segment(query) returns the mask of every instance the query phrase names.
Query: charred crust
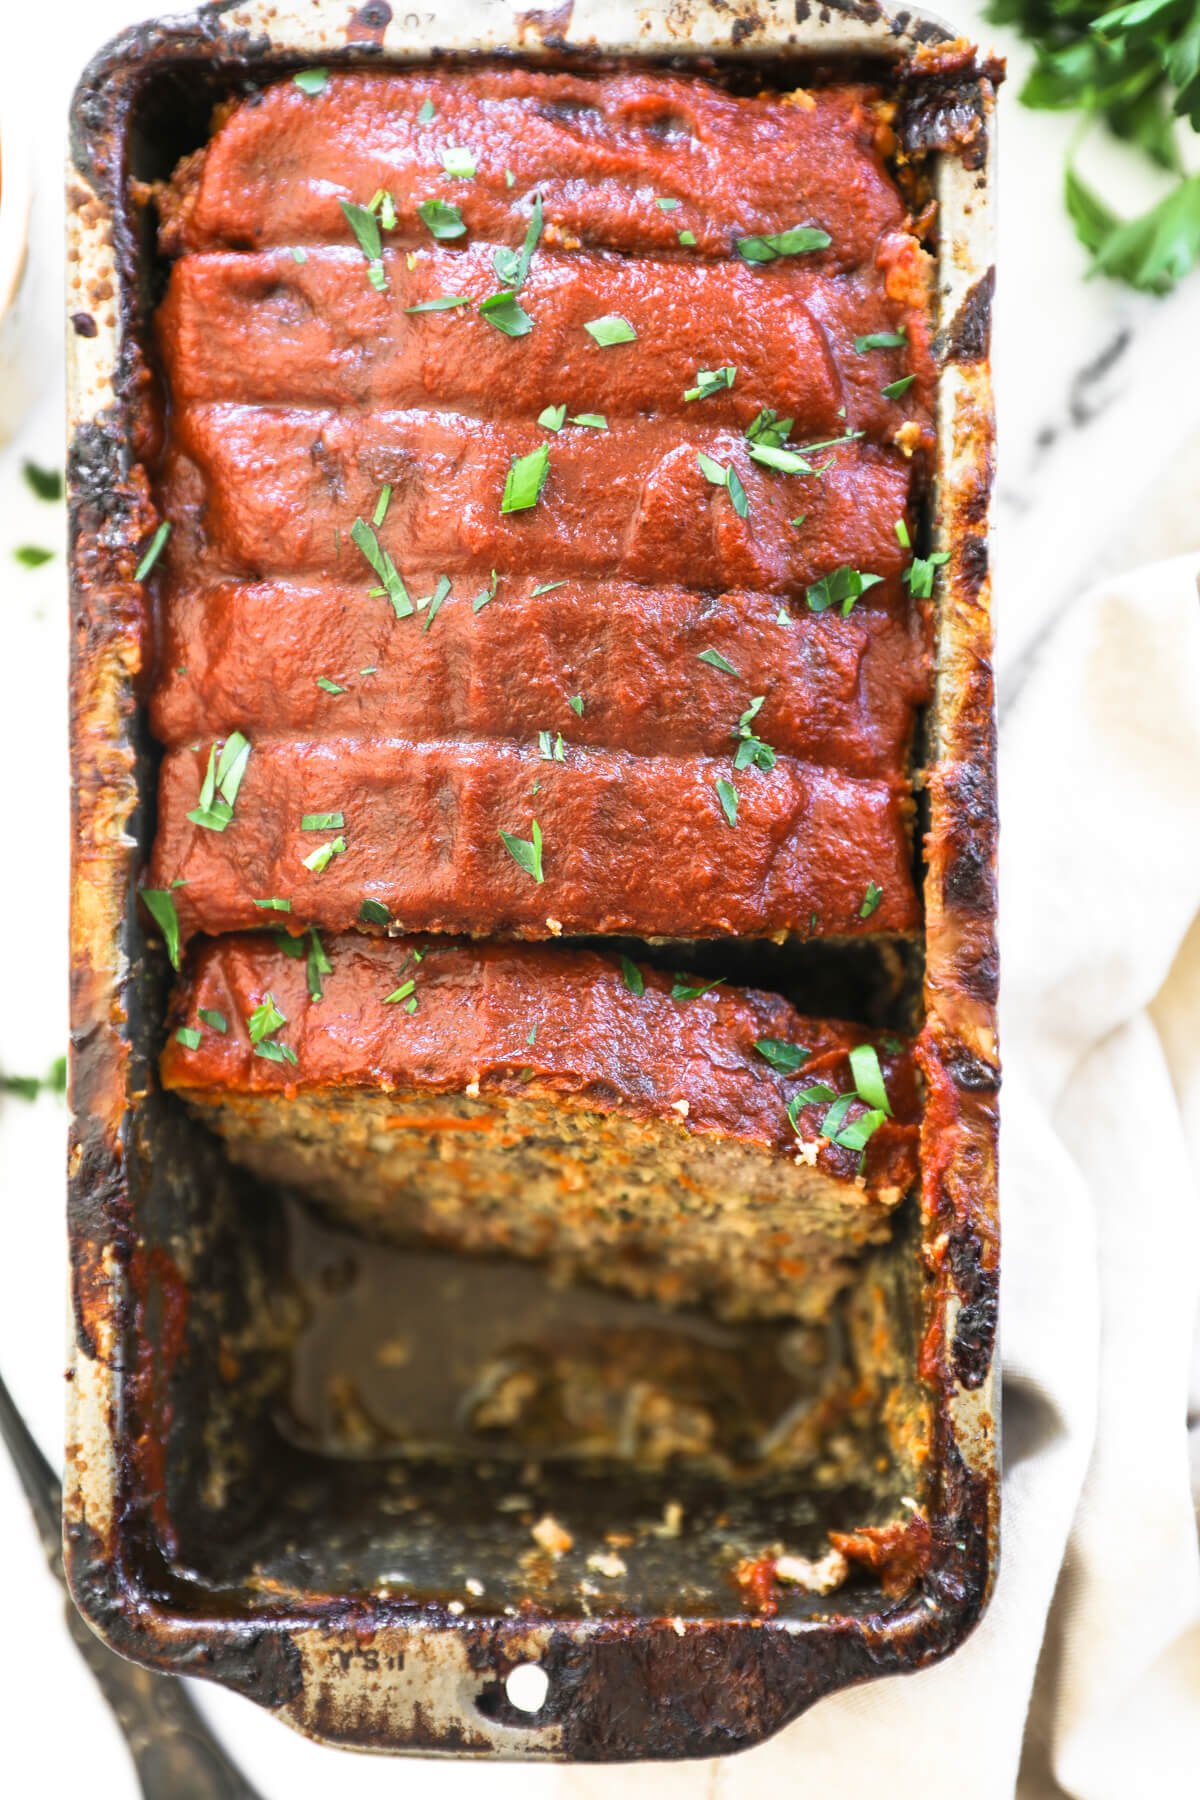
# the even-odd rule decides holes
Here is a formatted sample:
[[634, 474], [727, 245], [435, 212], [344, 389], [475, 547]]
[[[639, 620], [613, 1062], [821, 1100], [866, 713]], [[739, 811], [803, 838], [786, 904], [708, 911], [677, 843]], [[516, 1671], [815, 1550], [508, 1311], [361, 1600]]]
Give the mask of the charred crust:
[[991, 344], [991, 320], [995, 286], [995, 270], [993, 266], [966, 293], [952, 321], [935, 339], [934, 352], [940, 362], [974, 363], [989, 360]]

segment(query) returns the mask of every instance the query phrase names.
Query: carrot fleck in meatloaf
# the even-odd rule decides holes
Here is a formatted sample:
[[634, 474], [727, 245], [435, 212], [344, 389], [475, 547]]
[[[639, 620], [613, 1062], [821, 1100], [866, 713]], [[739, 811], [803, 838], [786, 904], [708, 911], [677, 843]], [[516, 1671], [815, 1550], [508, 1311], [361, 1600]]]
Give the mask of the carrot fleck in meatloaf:
[[[534, 1256], [658, 1297], [751, 1312], [818, 1313], [914, 1179], [916, 1094], [910, 1061], [861, 1030], [800, 1019], [776, 996], [690, 986], [542, 938], [868, 938], [917, 932], [910, 755], [916, 712], [929, 696], [931, 562], [912, 555], [920, 474], [933, 441], [927, 262], [884, 161], [885, 115], [868, 87], [739, 98], [701, 80], [633, 74], [596, 78], [479, 67], [447, 74], [332, 74], [316, 93], [287, 80], [236, 103], [159, 196], [162, 246], [174, 261], [156, 326], [169, 399], [158, 494], [172, 531], [162, 560], [160, 659], [150, 718], [164, 749], [149, 889], [182, 943], [203, 932], [180, 991], [163, 1076], [258, 1170], [299, 1183], [382, 1231]], [[803, 1046], [786, 1069], [754, 1046], [757, 1038]], [[480, 949], [410, 933], [510, 941]], [[290, 957], [263, 929], [293, 933]]]

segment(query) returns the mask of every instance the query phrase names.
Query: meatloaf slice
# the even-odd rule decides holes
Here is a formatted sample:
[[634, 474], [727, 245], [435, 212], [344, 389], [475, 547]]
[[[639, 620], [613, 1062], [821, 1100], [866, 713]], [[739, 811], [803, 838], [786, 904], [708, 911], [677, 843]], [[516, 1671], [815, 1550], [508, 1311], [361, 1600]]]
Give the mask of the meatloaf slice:
[[[733, 757], [632, 756], [576, 743], [566, 708], [561, 744], [504, 740], [268, 739], [251, 747], [228, 828], [197, 823], [212, 746], [169, 751], [161, 765], [158, 827], [148, 885], [172, 888], [183, 934], [260, 926], [265, 901], [289, 900], [296, 922], [340, 931], [358, 924], [364, 899], [378, 903], [398, 929], [540, 938], [601, 933], [661, 937], [857, 935], [912, 931], [920, 920], [907, 836], [913, 805], [902, 783], [862, 780], [780, 756], [769, 770], [734, 767]], [[719, 782], [736, 795], [735, 830], [726, 807]]]
[[673, 977], [589, 950], [438, 942], [245, 934], [200, 945], [176, 993], [162, 1080], [226, 1140], [232, 1156], [262, 1176], [305, 1190], [357, 1227], [391, 1239], [541, 1259], [562, 1276], [580, 1276], [673, 1305], [705, 1304], [726, 1315], [822, 1317], [865, 1245], [887, 1238], [891, 1214], [916, 1177], [918, 1094], [910, 1052], [854, 1026], [802, 1018], [780, 996]]

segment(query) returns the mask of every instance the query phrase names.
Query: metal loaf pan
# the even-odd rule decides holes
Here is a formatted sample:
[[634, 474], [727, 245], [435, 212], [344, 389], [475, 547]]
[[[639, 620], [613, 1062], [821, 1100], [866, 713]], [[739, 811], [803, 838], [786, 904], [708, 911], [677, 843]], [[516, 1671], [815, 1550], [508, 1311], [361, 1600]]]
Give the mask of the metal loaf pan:
[[[882, 1674], [920, 1669], [957, 1647], [986, 1606], [997, 1555], [998, 1459], [993, 1361], [996, 1315], [995, 763], [986, 528], [992, 459], [988, 183], [995, 71], [933, 20], [860, 0], [823, 6], [583, 3], [521, 14], [500, 3], [404, 12], [398, 6], [224, 1], [187, 18], [134, 28], [99, 54], [83, 77], [72, 110], [69, 297], [73, 800], [71, 1248], [74, 1340], [65, 1497], [66, 1557], [77, 1605], [116, 1649], [153, 1667], [206, 1676], [248, 1696], [319, 1739], [374, 1749], [599, 1760], [709, 1755], [758, 1743], [826, 1693]], [[269, 1431], [288, 1316], [276, 1287], [287, 1222], [155, 1088], [165, 970], [159, 946], [146, 944], [134, 894], [153, 828], [155, 758], [141, 711], [153, 632], [152, 597], [133, 575], [154, 517], [145, 467], [157, 426], [145, 328], [162, 276], [129, 184], [167, 175], [176, 157], [203, 139], [212, 100], [305, 63], [374, 68], [487, 54], [588, 69], [616, 60], [737, 71], [769, 86], [880, 71], [900, 96], [899, 154], [926, 167], [939, 205], [939, 449], [926, 529], [950, 559], [939, 580], [938, 677], [924, 737], [924, 1067], [929, 1097], [921, 1190], [900, 1255], [911, 1300], [906, 1377], [924, 1407], [918, 1499], [930, 1529], [919, 1581], [898, 1599], [867, 1579], [828, 1596], [790, 1595], [774, 1614], [749, 1608], [704, 1564], [712, 1543], [666, 1534], [642, 1591], [588, 1610], [552, 1594], [451, 1603], [472, 1555], [509, 1555], [472, 1512], [471, 1480], [444, 1480], [426, 1514], [435, 1524], [396, 1540], [417, 1571], [379, 1580], [380, 1524], [405, 1512], [388, 1502], [387, 1471], [305, 1457]], [[802, 1496], [748, 1492], [709, 1505], [708, 1518], [752, 1552], [802, 1516]], [[612, 1523], [662, 1499], [619, 1471], [585, 1494], [568, 1469], [558, 1490]], [[550, 1681], [538, 1713], [517, 1712], [505, 1694], [509, 1672], [537, 1661]]]

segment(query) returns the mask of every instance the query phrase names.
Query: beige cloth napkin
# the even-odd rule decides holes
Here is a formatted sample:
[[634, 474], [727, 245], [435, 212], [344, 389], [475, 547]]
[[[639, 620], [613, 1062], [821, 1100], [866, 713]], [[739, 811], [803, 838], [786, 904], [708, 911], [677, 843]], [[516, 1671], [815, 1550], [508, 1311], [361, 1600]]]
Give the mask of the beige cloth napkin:
[[524, 1772], [532, 1792], [572, 1798], [627, 1792], [747, 1800], [793, 1792], [842, 1800], [1059, 1800], [1191, 1800], [1200, 1789], [1200, 1557], [1189, 1469], [1189, 1377], [1200, 1416], [1200, 1380], [1193, 1372], [1200, 1275], [1200, 613], [1195, 554], [1155, 565], [1099, 586], [1068, 610], [1044, 642], [1004, 720], [1001, 751], [1003, 1004], [1002, 1303], [1004, 1502], [1001, 1567], [990, 1610], [962, 1651], [937, 1667], [830, 1697], [762, 1748], [706, 1765]]

